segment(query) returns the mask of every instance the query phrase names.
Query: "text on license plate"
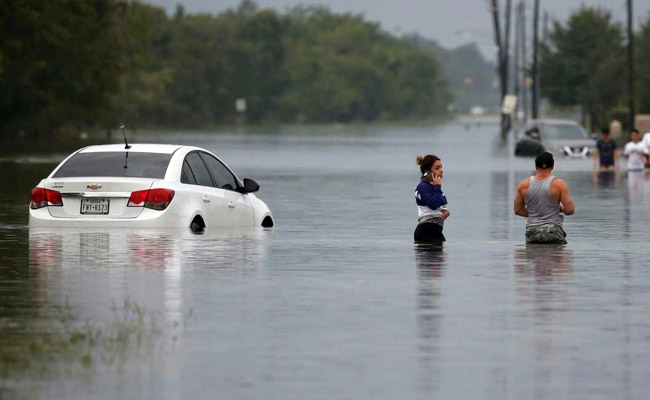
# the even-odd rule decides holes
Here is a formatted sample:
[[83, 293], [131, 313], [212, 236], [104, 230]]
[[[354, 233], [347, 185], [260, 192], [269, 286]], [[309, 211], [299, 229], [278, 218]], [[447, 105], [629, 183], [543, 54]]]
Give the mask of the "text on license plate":
[[109, 213], [109, 199], [101, 198], [81, 198], [81, 208], [80, 213], [83, 214], [100, 215], [104, 215]]

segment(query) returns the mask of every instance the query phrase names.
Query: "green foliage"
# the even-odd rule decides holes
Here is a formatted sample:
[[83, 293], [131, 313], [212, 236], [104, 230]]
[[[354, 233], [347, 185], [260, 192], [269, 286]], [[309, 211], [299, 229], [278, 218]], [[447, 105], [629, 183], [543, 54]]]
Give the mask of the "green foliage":
[[254, 1], [245, 0], [235, 9], [217, 15], [187, 14], [181, 5], [171, 17], [160, 8], [136, 1], [118, 0], [4, 0], [0, 6], [0, 86], [3, 96], [0, 100], [0, 134], [7, 135], [23, 132], [50, 133], [65, 128], [80, 129], [93, 126], [114, 127], [123, 121], [130, 125], [198, 126], [232, 122], [240, 117], [235, 109], [235, 100], [242, 98], [248, 102], [244, 120], [251, 122], [278, 121], [318, 121], [325, 122], [428, 117], [445, 113], [450, 96], [442, 70], [434, 54], [382, 31], [377, 24], [365, 22], [361, 16], [334, 13], [322, 8], [298, 7], [282, 15], [270, 10], [259, 9]]
[[646, 114], [650, 113], [650, 68], [648, 68], [650, 61], [650, 14], [648, 14], [641, 27], [640, 31], [636, 37], [635, 47], [636, 55], [636, 89], [638, 112]]
[[589, 117], [593, 128], [606, 124], [609, 111], [621, 102], [625, 93], [625, 50], [622, 30], [619, 24], [613, 22], [610, 13], [600, 8], [583, 7], [571, 15], [565, 26], [556, 21], [546, 43], [541, 46], [541, 57], [542, 95], [557, 105], [580, 105]]
[[432, 54], [418, 49], [407, 41], [394, 38], [381, 31], [378, 25], [364, 22], [361, 16], [332, 14], [325, 9], [300, 7], [292, 9], [286, 18], [288, 27], [286, 38], [286, 69], [288, 73], [288, 83], [279, 104], [281, 118], [290, 120], [329, 121], [375, 120], [381, 118], [424, 117], [443, 114], [450, 96], [438, 62]]
[[23, 131], [39, 134], [46, 134], [67, 124], [79, 125], [97, 118], [109, 101], [111, 93], [117, 91], [120, 66], [117, 61], [120, 57], [119, 45], [114, 28], [118, 3], [110, 0], [55, 0], [41, 1], [19, 0], [3, 0], [0, 7], [0, 93], [0, 133]]

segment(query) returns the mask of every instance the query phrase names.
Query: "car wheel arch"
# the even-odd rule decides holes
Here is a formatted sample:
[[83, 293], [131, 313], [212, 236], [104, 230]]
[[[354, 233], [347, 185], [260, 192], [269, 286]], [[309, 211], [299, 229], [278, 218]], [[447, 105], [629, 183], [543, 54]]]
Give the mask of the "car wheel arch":
[[199, 212], [198, 212], [193, 215], [194, 216], [190, 219], [189, 228], [194, 231], [199, 230], [204, 230], [207, 226], [206, 222], [206, 218]]
[[275, 223], [274, 219], [271, 214], [267, 214], [262, 220], [261, 225], [261, 227], [265, 228], [269, 228], [274, 227]]

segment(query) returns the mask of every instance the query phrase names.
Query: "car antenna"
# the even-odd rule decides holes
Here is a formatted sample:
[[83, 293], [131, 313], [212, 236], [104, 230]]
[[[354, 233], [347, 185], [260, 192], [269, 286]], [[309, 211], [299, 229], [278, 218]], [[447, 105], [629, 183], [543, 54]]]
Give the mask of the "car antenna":
[[122, 129], [125, 145], [125, 149], [127, 149], [127, 150], [131, 148], [132, 147], [128, 144], [124, 129], [125, 127], [125, 126], [122, 122], [120, 125], [121, 131]]

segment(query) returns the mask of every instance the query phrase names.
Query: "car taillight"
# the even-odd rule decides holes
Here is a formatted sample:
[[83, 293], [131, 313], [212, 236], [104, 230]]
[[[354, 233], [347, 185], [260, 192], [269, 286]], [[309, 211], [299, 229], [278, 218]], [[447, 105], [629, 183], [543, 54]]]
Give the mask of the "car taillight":
[[43, 188], [37, 187], [32, 189], [31, 196], [31, 202], [30, 207], [33, 209], [37, 209], [49, 206], [63, 206], [62, 197], [60, 192]]
[[146, 201], [149, 190], [143, 190], [139, 191], [136, 191], [131, 193], [127, 206], [130, 207], [143, 207]]
[[150, 190], [144, 190], [132, 192], [129, 199], [127, 206], [132, 207], [143, 207], [156, 210], [165, 210], [174, 197], [175, 191], [168, 189], [152, 189]]

